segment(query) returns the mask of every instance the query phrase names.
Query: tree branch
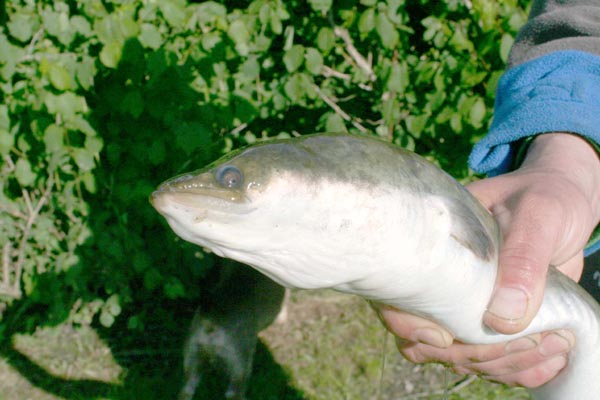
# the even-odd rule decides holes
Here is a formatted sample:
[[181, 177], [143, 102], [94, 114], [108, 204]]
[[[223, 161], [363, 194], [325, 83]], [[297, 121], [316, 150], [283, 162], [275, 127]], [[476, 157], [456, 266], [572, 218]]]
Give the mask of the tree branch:
[[348, 53], [352, 58], [360, 69], [364, 71], [369, 80], [373, 82], [376, 80], [376, 75], [373, 70], [369, 61], [363, 56], [359, 52], [353, 44], [349, 34], [347, 30], [338, 26], [334, 27], [334, 34], [342, 39], [344, 42]]
[[335, 113], [341, 116], [344, 120], [349, 122], [353, 124], [357, 129], [363, 133], [368, 132], [368, 129], [363, 126], [348, 114], [333, 100], [324, 94], [318, 86], [314, 85], [316, 91], [323, 101], [327, 104], [333, 109]]

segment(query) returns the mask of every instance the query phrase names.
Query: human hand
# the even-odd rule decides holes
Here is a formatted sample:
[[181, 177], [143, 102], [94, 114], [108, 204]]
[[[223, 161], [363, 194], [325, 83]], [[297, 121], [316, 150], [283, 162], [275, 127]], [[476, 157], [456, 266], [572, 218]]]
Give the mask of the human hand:
[[[583, 267], [583, 249], [600, 216], [600, 163], [594, 149], [584, 140], [574, 135], [559, 133], [541, 135], [532, 142], [523, 165], [514, 172], [473, 183], [468, 188], [492, 213], [499, 223], [504, 239], [499, 256], [500, 267], [494, 292], [484, 317], [485, 324], [500, 333], [516, 333], [528, 326], [538, 310], [542, 300], [548, 266], [553, 265], [576, 281], [580, 278]], [[482, 374], [488, 379], [510, 384], [531, 387], [538, 386], [553, 378], [566, 364], [568, 351], [574, 343], [574, 336], [568, 331], [547, 332], [533, 335], [510, 342], [491, 345], [469, 345], [453, 341], [451, 333], [430, 321], [384, 306], [375, 306], [389, 331], [399, 336], [397, 341], [400, 352], [409, 360], [417, 363], [438, 361], [449, 365], [457, 372]]]

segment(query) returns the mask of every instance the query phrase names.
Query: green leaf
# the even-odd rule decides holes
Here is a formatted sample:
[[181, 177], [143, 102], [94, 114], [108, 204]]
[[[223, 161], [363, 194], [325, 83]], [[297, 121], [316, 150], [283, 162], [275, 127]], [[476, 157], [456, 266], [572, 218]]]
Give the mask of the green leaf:
[[2, 130], [9, 131], [10, 127], [10, 119], [7, 105], [4, 104], [0, 104], [0, 130]]
[[388, 96], [381, 106], [381, 113], [386, 127], [391, 127], [397, 125], [400, 115], [399, 116], [400, 111], [398, 105], [397, 96]]
[[248, 57], [244, 63], [239, 67], [239, 71], [243, 78], [240, 79], [247, 82], [252, 82], [259, 78], [261, 68], [256, 57]]
[[186, 21], [185, 1], [179, 0], [164, 0], [158, 2], [159, 9], [169, 24], [173, 27], [178, 28], [182, 28]]
[[19, 14], [15, 14], [7, 24], [8, 30], [11, 35], [16, 39], [22, 42], [26, 42], [30, 40], [33, 34], [33, 27], [34, 17], [31, 15]]
[[96, 74], [97, 70], [94, 59], [90, 57], [84, 56], [80, 62], [76, 64], [75, 69], [75, 74], [76, 78], [80, 85], [83, 89], [88, 90], [94, 85], [94, 78]]
[[476, 128], [480, 128], [486, 114], [486, 108], [484, 100], [480, 97], [477, 97], [470, 109], [469, 115], [469, 119], [472, 126]]
[[148, 157], [150, 162], [154, 165], [159, 165], [165, 161], [166, 157], [166, 151], [164, 143], [160, 141], [153, 141], [148, 150]]
[[317, 38], [317, 44], [318, 48], [322, 50], [324, 53], [328, 53], [332, 49], [335, 44], [335, 39], [336, 41], [335, 35], [332, 29], [327, 27], [322, 27], [319, 31]]
[[92, 194], [96, 193], [97, 188], [96, 185], [96, 180], [94, 175], [91, 172], [87, 172], [80, 175], [80, 178], [85, 188], [88, 192]]
[[126, 15], [122, 15], [118, 20], [119, 28], [123, 39], [133, 38], [138, 36], [140, 32], [140, 27], [137, 22], [132, 19], [132, 17]]
[[48, 69], [48, 75], [50, 82], [57, 90], [64, 91], [70, 89], [72, 86], [72, 80], [70, 75], [65, 68], [61, 65], [57, 63], [50, 63]]
[[96, 136], [97, 133], [87, 120], [83, 116], [79, 115], [75, 115], [68, 118], [65, 122], [65, 124], [68, 129], [81, 132], [89, 136]]
[[[55, 37], [63, 44], [67, 46], [71, 43], [75, 35], [75, 31], [74, 26], [70, 25], [68, 13], [65, 11], [56, 12], [46, 8], [41, 14], [42, 20], [45, 28], [49, 34]], [[78, 17], [84, 21], [87, 22], [83, 17]], [[88, 30], [89, 28], [89, 22], [88, 24]], [[77, 20], [75, 20], [76, 24]]]
[[141, 44], [145, 47], [151, 48], [155, 50], [161, 46], [163, 42], [162, 37], [158, 29], [155, 25], [146, 23], [142, 24], [140, 33], [139, 38]]
[[134, 253], [132, 260], [132, 266], [136, 273], [140, 273], [146, 270], [151, 267], [152, 263], [152, 260], [151, 260], [149, 255], [143, 252], [139, 252], [135, 254]]
[[506, 63], [508, 59], [514, 40], [513, 36], [505, 32], [502, 36], [500, 44], [500, 56], [503, 62]]
[[163, 279], [159, 271], [155, 268], [149, 268], [144, 274], [144, 288], [149, 291], [152, 291], [158, 287], [162, 279]]
[[14, 136], [7, 131], [2, 129], [0, 129], [0, 154], [4, 155], [9, 153], [12, 148], [14, 144]]
[[89, 152], [95, 156], [98, 156], [103, 147], [103, 142], [102, 138], [95, 136], [86, 136], [84, 146], [88, 151]]
[[372, 31], [375, 27], [375, 11], [373, 8], [369, 8], [362, 13], [359, 19], [358, 24], [358, 29], [363, 35], [368, 33]]
[[120, 296], [117, 294], [112, 294], [106, 301], [103, 308], [110, 314], [114, 316], [119, 316], [122, 310], [120, 303]]
[[405, 62], [395, 62], [391, 67], [387, 82], [387, 89], [390, 91], [396, 92], [397, 95], [402, 95], [405, 89], [409, 83], [409, 77], [408, 68]]
[[61, 15], [63, 16], [62, 20], [66, 19], [68, 23], [68, 16], [66, 13], [62, 13], [56, 12], [50, 8], [46, 7], [41, 13], [42, 20], [44, 27], [48, 34], [53, 36], [58, 37], [64, 29], [65, 29], [66, 25], [61, 23]]
[[79, 15], [74, 15], [76, 16], [71, 17], [70, 22], [71, 27], [73, 27], [76, 32], [81, 35], [85, 37], [90, 37], [92, 34], [92, 29], [90, 23], [83, 16]]
[[466, 51], [473, 52], [474, 48], [473, 44], [470, 39], [461, 27], [455, 27], [454, 33], [451, 38], [449, 43], [455, 47], [459, 51]]
[[106, 67], [111, 68], [116, 68], [122, 56], [123, 44], [120, 42], [114, 41], [104, 45], [99, 55], [100, 60]]
[[65, 135], [65, 129], [54, 124], [50, 124], [44, 132], [44, 141], [47, 152], [51, 154], [60, 150], [63, 149], [64, 145], [63, 139]]
[[320, 75], [323, 65], [323, 58], [321, 54], [317, 49], [313, 48], [306, 48], [306, 68], [311, 74], [316, 75]]
[[342, 132], [347, 132], [347, 128], [344, 120], [341, 116], [335, 113], [328, 113], [325, 126], [326, 132], [335, 132], [333, 133]]
[[165, 284], [163, 288], [166, 297], [173, 300], [179, 298], [185, 297], [185, 289], [183, 285], [179, 279], [172, 277]]
[[0, 32], [0, 76], [7, 82], [11, 81], [13, 75], [16, 69], [16, 65], [21, 57], [21, 53], [24, 53], [24, 51], [18, 47], [14, 46], [9, 42], [7, 37]]
[[207, 51], [211, 51], [216, 45], [222, 42], [222, 37], [220, 33], [216, 32], [209, 32], [203, 35], [202, 36], [201, 43], [203, 48]]
[[29, 186], [35, 182], [36, 176], [32, 171], [31, 166], [29, 161], [21, 158], [16, 162], [15, 169], [15, 176], [22, 187]]
[[406, 117], [405, 122], [407, 130], [413, 137], [418, 138], [420, 137], [428, 121], [429, 116], [425, 115], [420, 115], [418, 116], [410, 116]]
[[279, 35], [283, 32], [283, 26], [282, 21], [278, 13], [274, 10], [269, 7], [268, 6], [269, 11], [268, 13], [269, 15], [268, 22], [271, 29], [274, 34]]
[[303, 80], [300, 74], [295, 74], [290, 76], [284, 85], [284, 91], [286, 95], [294, 104], [298, 104], [303, 97], [305, 96], [306, 92], [306, 88], [304, 84]]
[[479, 71], [477, 70], [477, 66], [471, 65], [466, 65], [461, 71], [461, 84], [465, 86], [470, 88], [484, 81], [487, 76], [487, 71], [483, 70]]
[[462, 121], [462, 117], [460, 113], [455, 113], [451, 116], [450, 121], [450, 126], [454, 132], [458, 134], [462, 133], [463, 129]]
[[144, 100], [140, 91], [136, 89], [127, 91], [127, 92], [121, 101], [121, 107], [122, 111], [127, 112], [135, 118], [138, 118], [142, 113], [144, 109]]
[[237, 19], [231, 23], [227, 32], [228, 35], [235, 44], [236, 50], [243, 56], [247, 55], [249, 51], [248, 43], [249, 43], [251, 35], [249, 30], [241, 19]]
[[287, 51], [286, 51], [283, 57], [283, 61], [285, 65], [288, 72], [293, 72], [297, 70], [301, 66], [304, 61], [304, 54], [305, 50], [303, 45], [294, 45]]
[[104, 310], [103, 310], [100, 315], [99, 320], [100, 324], [106, 328], [109, 328], [114, 324], [115, 320], [114, 316]]
[[202, 124], [198, 122], [188, 122], [179, 124], [177, 126], [174, 130], [175, 136], [175, 143], [185, 154], [189, 155], [196, 150], [205, 146], [210, 142], [211, 132]]
[[85, 172], [90, 171], [95, 167], [95, 154], [87, 149], [81, 148], [76, 148], [72, 150], [73, 152], [73, 157], [75, 161], [81, 172]]
[[313, 10], [320, 12], [325, 15], [330, 9], [332, 5], [332, 0], [308, 0], [308, 2]]
[[52, 114], [57, 114], [61, 115], [66, 119], [74, 118], [75, 114], [87, 110], [87, 104], [84, 98], [71, 92], [65, 92], [59, 95], [55, 95], [51, 93], [47, 93], [44, 99], [44, 102], [48, 110]]
[[398, 45], [399, 41], [399, 34], [392, 23], [384, 13], [378, 13], [375, 24], [376, 30], [380, 37], [383, 46], [389, 49], [394, 49]]

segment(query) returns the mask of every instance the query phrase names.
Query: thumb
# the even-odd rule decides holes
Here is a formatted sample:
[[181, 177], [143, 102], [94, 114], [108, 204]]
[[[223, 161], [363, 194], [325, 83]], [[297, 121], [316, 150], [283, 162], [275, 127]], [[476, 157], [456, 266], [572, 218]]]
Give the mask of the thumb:
[[522, 198], [508, 210], [493, 210], [504, 234], [504, 242], [500, 249], [498, 274], [495, 289], [484, 317], [485, 324], [500, 333], [510, 334], [519, 332], [527, 327], [537, 312], [542, 302], [547, 272], [557, 240], [557, 233], [561, 230], [560, 217], [556, 215], [556, 208], [546, 202], [531, 196], [528, 198]]

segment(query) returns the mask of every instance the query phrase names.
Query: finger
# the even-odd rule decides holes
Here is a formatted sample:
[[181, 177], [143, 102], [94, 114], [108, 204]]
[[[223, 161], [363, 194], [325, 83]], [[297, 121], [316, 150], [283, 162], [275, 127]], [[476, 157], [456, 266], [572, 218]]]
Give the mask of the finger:
[[549, 359], [544, 362], [524, 371], [521, 371], [504, 375], [482, 376], [481, 377], [487, 380], [502, 383], [513, 386], [522, 386], [530, 388], [538, 387], [546, 383], [558, 375], [559, 372], [567, 365], [568, 359], [567, 355], [563, 354]]
[[[470, 364], [470, 363], [496, 359], [505, 356], [505, 343], [486, 345], [470, 345], [458, 342], [453, 343], [451, 346], [445, 349], [425, 344], [397, 340], [396, 344], [401, 354], [409, 361], [420, 364], [423, 363], [437, 362], [456, 367]], [[471, 373], [472, 371], [463, 370], [462, 373]]]
[[416, 363], [437, 362], [452, 366], [455, 372], [462, 374], [478, 374], [495, 375], [511, 373], [529, 369], [557, 355], [567, 353], [574, 345], [575, 337], [569, 330], [561, 330], [538, 334], [534, 334], [511, 341], [512, 342], [484, 345], [472, 345], [456, 342], [446, 350], [424, 344], [410, 343], [401, 341], [396, 343], [402, 355], [410, 361]]
[[544, 363], [550, 359], [562, 354], [566, 354], [572, 348], [574, 341], [574, 335], [568, 331], [563, 330], [545, 334], [538, 346], [530, 337], [521, 338], [507, 344], [506, 349], [506, 355], [492, 360], [461, 365], [455, 368], [456, 372], [464, 374], [470, 373], [490, 375], [506, 375], [528, 370]]
[[446, 349], [442, 349], [424, 344], [396, 342], [399, 350], [408, 360], [417, 363], [438, 362], [462, 368], [458, 373], [488, 373], [488, 370], [480, 370], [478, 366], [501, 359], [506, 358], [508, 353], [518, 353], [527, 350], [535, 349], [542, 340], [542, 334], [534, 334], [506, 343], [502, 343], [481, 345], [465, 344], [460, 342], [456, 342]]
[[451, 333], [437, 324], [429, 320], [402, 311], [390, 306], [376, 303], [372, 303], [373, 307], [388, 330], [395, 335], [403, 339], [411, 342], [422, 343], [441, 348], [445, 348], [451, 345], [453, 341], [453, 337]]
[[498, 332], [508, 334], [516, 333], [527, 327], [535, 315], [542, 301], [547, 271], [557, 239], [557, 234], [560, 230], [560, 219], [555, 214], [556, 206], [549, 201], [534, 194], [529, 193], [519, 199], [517, 205], [511, 206], [512, 211], [504, 210], [493, 210], [505, 234], [505, 240], [499, 255], [499, 269], [494, 292], [484, 317], [485, 324]]

